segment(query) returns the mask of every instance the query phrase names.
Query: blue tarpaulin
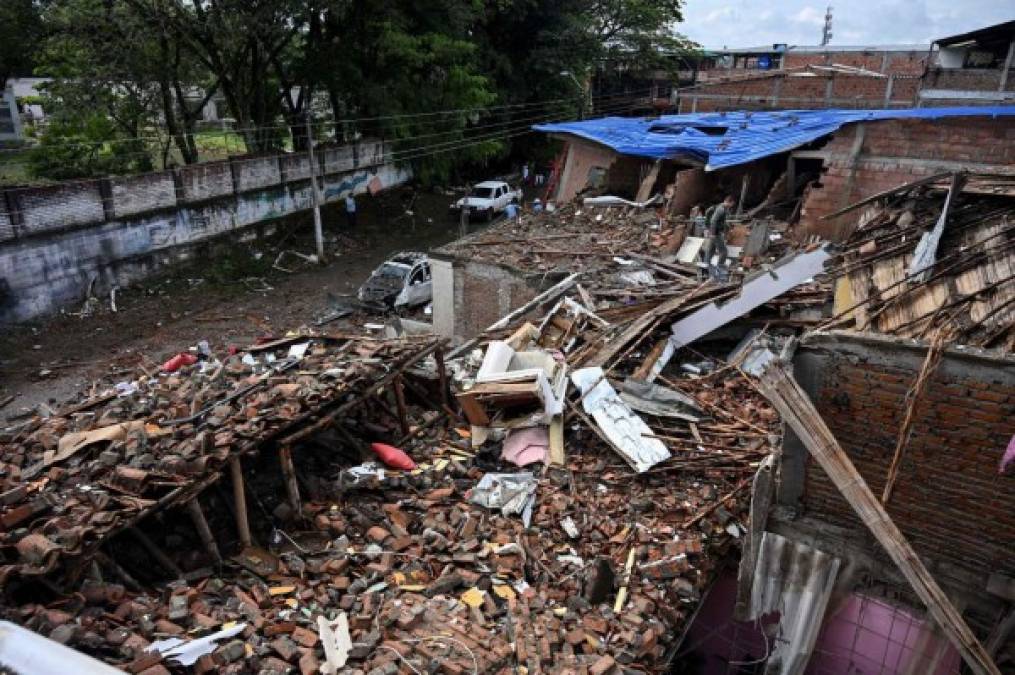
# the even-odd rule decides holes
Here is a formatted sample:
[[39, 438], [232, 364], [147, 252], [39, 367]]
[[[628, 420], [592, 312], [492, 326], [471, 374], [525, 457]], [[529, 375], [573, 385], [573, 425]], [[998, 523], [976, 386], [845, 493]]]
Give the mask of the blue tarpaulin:
[[713, 170], [745, 163], [800, 147], [836, 131], [844, 125], [858, 122], [903, 119], [936, 119], [948, 117], [993, 117], [1015, 114], [1015, 106], [986, 106], [882, 110], [810, 110], [702, 113], [663, 116], [658, 118], [635, 118], [613, 117], [571, 122], [535, 125], [534, 130], [575, 135], [604, 145], [621, 154], [656, 159], [684, 160]]

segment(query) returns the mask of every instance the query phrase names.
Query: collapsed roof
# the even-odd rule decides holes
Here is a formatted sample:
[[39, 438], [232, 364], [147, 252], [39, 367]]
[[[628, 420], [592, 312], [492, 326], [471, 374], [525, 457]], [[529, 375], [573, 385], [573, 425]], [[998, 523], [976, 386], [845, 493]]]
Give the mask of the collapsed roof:
[[654, 118], [611, 117], [582, 121], [535, 125], [534, 130], [550, 133], [569, 134], [604, 145], [618, 153], [656, 160], [678, 160], [701, 166], [710, 171], [746, 163], [806, 145], [836, 131], [844, 125], [868, 121], [904, 119], [936, 119], [952, 117], [995, 117], [1015, 114], [1014, 106], [979, 106], [884, 110], [801, 110], [753, 112], [748, 111], [670, 115]]

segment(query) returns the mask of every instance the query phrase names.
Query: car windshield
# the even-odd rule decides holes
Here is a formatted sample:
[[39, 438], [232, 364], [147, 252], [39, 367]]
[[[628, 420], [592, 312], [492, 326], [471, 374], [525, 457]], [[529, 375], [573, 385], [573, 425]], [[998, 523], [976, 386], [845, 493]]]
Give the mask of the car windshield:
[[470, 197], [485, 198], [492, 198], [494, 190], [493, 188], [485, 187], [477, 187], [472, 190]]
[[391, 277], [402, 279], [408, 274], [409, 268], [405, 266], [389, 263], [385, 263], [377, 271], [378, 276]]

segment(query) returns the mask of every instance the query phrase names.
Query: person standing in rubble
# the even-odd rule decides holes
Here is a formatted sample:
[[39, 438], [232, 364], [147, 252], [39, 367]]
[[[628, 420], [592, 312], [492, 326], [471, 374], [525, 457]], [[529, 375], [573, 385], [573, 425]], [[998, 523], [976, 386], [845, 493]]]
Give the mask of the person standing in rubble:
[[521, 220], [520, 215], [520, 210], [516, 202], [512, 200], [505, 208], [505, 214], [509, 222], [520, 223]]
[[714, 269], [715, 273], [724, 268], [728, 255], [726, 240], [728, 228], [728, 217], [735, 203], [733, 195], [727, 195], [722, 202], [710, 208], [706, 213], [706, 229], [709, 239], [706, 255], [706, 261], [710, 267], [710, 274], [713, 270], [711, 263], [712, 253], [716, 254], [717, 260]]
[[699, 205], [694, 205], [690, 211], [688, 218], [691, 228], [691, 236], [698, 237], [705, 237], [706, 219], [701, 206]]
[[347, 224], [349, 229], [355, 228], [357, 220], [357, 207], [354, 195], [353, 195], [352, 191], [345, 196], [345, 204]]

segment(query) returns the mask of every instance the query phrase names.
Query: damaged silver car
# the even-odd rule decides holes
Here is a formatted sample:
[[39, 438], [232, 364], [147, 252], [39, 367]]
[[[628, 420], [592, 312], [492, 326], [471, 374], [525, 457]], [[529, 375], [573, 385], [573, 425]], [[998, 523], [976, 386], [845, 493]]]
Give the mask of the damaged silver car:
[[402, 252], [392, 257], [379, 266], [359, 289], [357, 296], [360, 302], [377, 305], [384, 305], [390, 308], [415, 307], [430, 302], [432, 297], [432, 280], [428, 259], [425, 253], [417, 252]]

